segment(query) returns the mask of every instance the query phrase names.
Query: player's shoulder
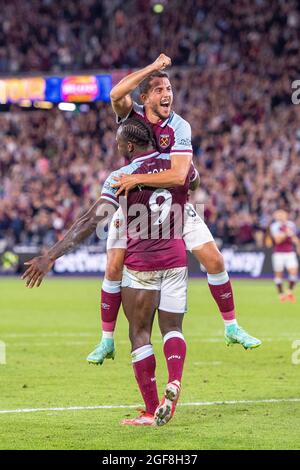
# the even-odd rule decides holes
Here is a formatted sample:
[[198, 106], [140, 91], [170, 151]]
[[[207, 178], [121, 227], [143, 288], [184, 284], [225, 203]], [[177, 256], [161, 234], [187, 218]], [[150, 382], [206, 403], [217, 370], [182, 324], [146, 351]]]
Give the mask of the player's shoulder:
[[136, 116], [139, 116], [144, 118], [145, 114], [144, 113], [144, 109], [143, 105], [138, 104], [137, 102], [133, 101], [132, 106], [130, 110], [126, 116], [121, 117], [116, 114], [116, 120], [117, 124], [121, 124], [129, 118]]
[[134, 171], [136, 166], [134, 161], [130, 163], [126, 165], [125, 165], [118, 169], [113, 171], [110, 175], [112, 178], [120, 175], [124, 173], [129, 174], [130, 174]]
[[174, 111], [173, 111], [169, 119], [168, 125], [169, 125], [175, 129], [176, 129], [180, 128], [191, 129], [191, 127], [188, 121]]
[[188, 121], [183, 118], [174, 112], [169, 121], [168, 126], [173, 130], [174, 136], [174, 140], [173, 151], [175, 146], [176, 150], [183, 150], [186, 152], [192, 152], [192, 140], [191, 127]]
[[125, 165], [116, 170], [112, 171], [108, 176], [105, 183], [110, 184], [112, 183], [110, 182], [115, 182], [114, 178], [117, 177], [118, 177], [122, 174], [126, 173], [127, 174], [131, 174], [134, 170], [132, 163]]
[[144, 117], [145, 113], [144, 112], [144, 106], [134, 101], [133, 100], [132, 113], [135, 113], [142, 117]]

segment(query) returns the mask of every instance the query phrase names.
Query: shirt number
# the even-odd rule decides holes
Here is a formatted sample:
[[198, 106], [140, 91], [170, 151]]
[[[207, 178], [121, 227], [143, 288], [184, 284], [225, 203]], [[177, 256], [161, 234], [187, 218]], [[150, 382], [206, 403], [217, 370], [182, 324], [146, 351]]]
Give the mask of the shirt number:
[[[168, 190], [164, 189], [157, 189], [152, 195], [149, 200], [149, 204], [150, 208], [153, 213], [159, 213], [159, 217], [153, 225], [161, 225], [165, 220], [169, 214], [171, 209], [172, 203], [172, 195]], [[158, 198], [163, 198], [163, 202], [159, 204], [157, 202]]]

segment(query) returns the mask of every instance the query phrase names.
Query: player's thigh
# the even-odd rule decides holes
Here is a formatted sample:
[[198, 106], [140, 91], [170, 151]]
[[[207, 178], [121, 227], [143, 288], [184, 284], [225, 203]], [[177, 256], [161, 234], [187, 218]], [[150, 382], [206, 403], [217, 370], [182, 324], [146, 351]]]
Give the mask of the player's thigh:
[[161, 289], [159, 307], [159, 311], [172, 312], [178, 314], [182, 314], [186, 313], [187, 309], [187, 291], [188, 275], [188, 271], [186, 267], [176, 268], [165, 270], [163, 273], [163, 277], [161, 285]]
[[196, 249], [209, 242], [213, 242], [214, 239], [210, 231], [205, 223], [195, 210], [192, 204], [185, 204], [185, 215], [183, 233], [183, 239], [185, 243], [187, 250], [192, 251]]
[[154, 317], [159, 301], [159, 291], [154, 290], [136, 289], [126, 287], [122, 289], [122, 301], [125, 314], [129, 324], [129, 336], [133, 350], [150, 343], [151, 336]]
[[162, 336], [164, 336], [168, 333], [172, 331], [175, 331], [182, 332], [182, 327], [184, 315], [185, 314], [181, 313], [168, 312], [159, 309], [158, 318], [160, 331], [161, 331]]
[[279, 273], [283, 273], [285, 268], [285, 254], [283, 253], [273, 253], [272, 258], [272, 262], [273, 270], [276, 276], [280, 277], [279, 274]]
[[150, 338], [155, 311], [158, 307], [160, 298], [161, 280], [161, 272], [142, 272], [131, 270], [124, 266], [124, 268], [122, 283], [122, 300], [125, 313], [129, 323], [129, 332], [131, 340], [136, 344], [136, 337]]

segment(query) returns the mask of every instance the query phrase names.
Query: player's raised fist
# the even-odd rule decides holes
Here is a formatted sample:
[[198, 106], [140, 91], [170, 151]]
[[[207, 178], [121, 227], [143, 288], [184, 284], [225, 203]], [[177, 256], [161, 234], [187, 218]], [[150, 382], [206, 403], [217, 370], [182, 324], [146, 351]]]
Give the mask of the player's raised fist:
[[158, 71], [163, 70], [171, 65], [171, 59], [166, 55], [162, 53], [158, 57], [153, 63], [152, 65], [153, 65], [154, 70]]

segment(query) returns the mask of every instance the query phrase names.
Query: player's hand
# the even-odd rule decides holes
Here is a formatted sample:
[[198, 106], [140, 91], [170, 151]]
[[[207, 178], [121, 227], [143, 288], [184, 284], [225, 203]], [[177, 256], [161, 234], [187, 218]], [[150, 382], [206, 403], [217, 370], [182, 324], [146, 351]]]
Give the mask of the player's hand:
[[127, 197], [130, 190], [134, 189], [139, 183], [140, 185], [138, 175], [135, 175], [121, 174], [120, 177], [114, 177], [115, 182], [117, 183], [110, 185], [114, 188], [119, 188], [116, 194], [116, 197], [120, 196], [124, 191], [125, 198], [126, 197]]
[[47, 255], [36, 257], [29, 261], [24, 263], [27, 266], [29, 266], [21, 278], [26, 281], [26, 286], [30, 288], [34, 287], [34, 286], [38, 287], [40, 286], [45, 275], [50, 271], [54, 264], [54, 262]]
[[158, 57], [153, 63], [152, 65], [154, 70], [156, 71], [160, 71], [163, 70], [168, 67], [171, 66], [172, 62], [171, 63], [171, 58], [166, 55], [162, 53]]

